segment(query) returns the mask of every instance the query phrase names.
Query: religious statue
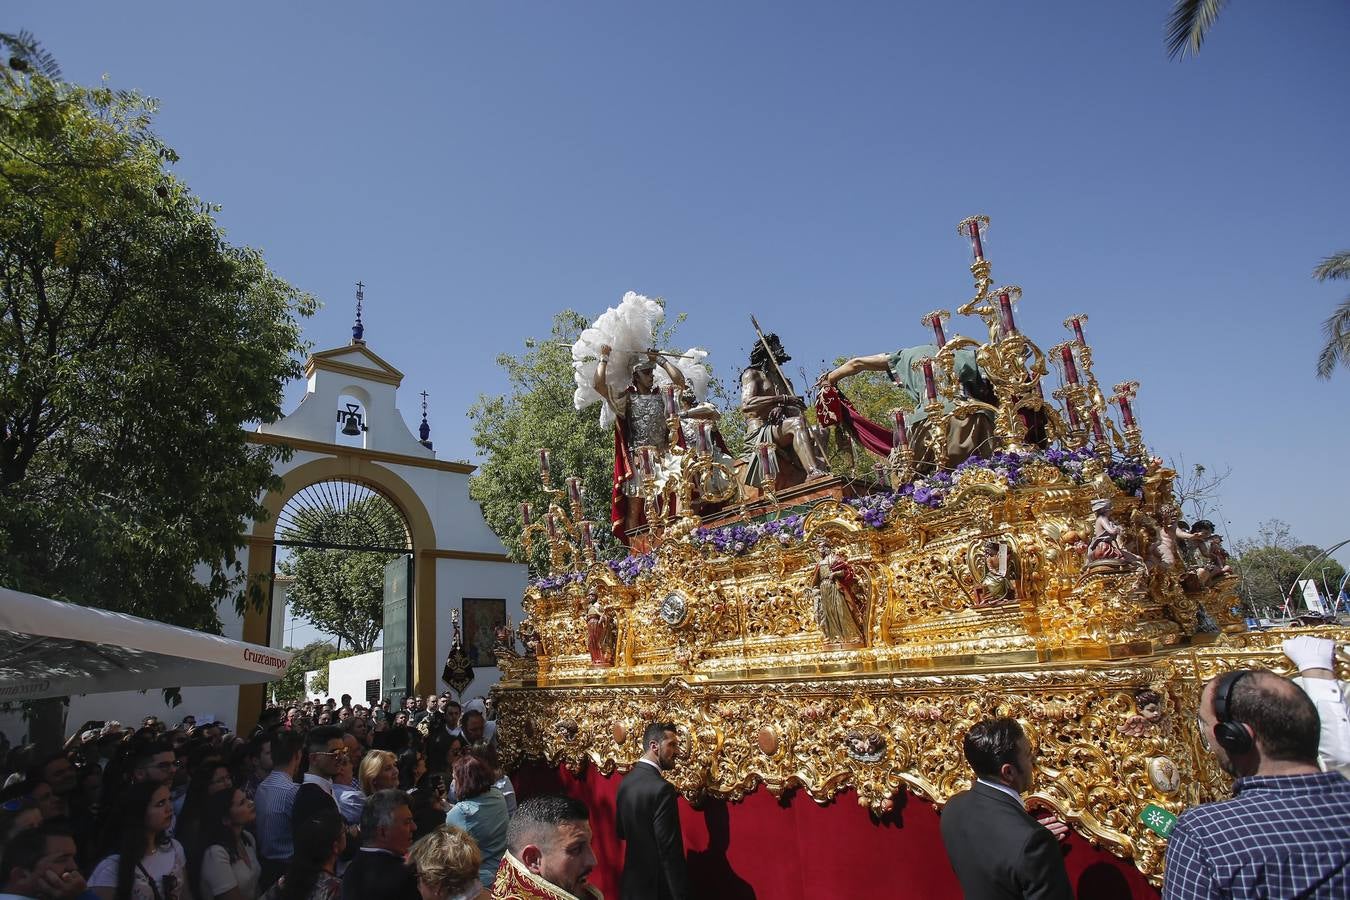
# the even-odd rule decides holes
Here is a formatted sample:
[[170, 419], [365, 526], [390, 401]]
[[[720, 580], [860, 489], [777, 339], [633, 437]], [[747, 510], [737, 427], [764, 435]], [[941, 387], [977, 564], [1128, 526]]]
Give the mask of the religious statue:
[[809, 579], [816, 593], [816, 617], [827, 643], [858, 644], [864, 643], [863, 629], [866, 623], [866, 602], [859, 594], [861, 588], [856, 571], [844, 553], [830, 548], [823, 538], [816, 543], [816, 562]]
[[1111, 519], [1112, 505], [1111, 500], [1103, 498], [1093, 501], [1092, 508], [1095, 517], [1093, 537], [1088, 545], [1086, 569], [1090, 571], [1094, 570], [1111, 569], [1121, 570], [1142, 567], [1143, 559], [1123, 546], [1124, 529]]
[[587, 647], [593, 666], [600, 667], [613, 667], [614, 623], [613, 615], [602, 608], [596, 593], [592, 591], [588, 596], [589, 605], [586, 614]]
[[[905, 416], [917, 471], [924, 473], [940, 468], [950, 469], [971, 456], [989, 457], [993, 451], [993, 430], [997, 398], [992, 387], [977, 364], [975, 350], [963, 347], [954, 351], [955, 373], [961, 390], [967, 398], [991, 406], [969, 415], [949, 418], [946, 436], [932, 436], [925, 405], [926, 387], [924, 375], [912, 365], [920, 360], [937, 357], [940, 347], [928, 344], [875, 355], [855, 357], [823, 375], [818, 382], [824, 400], [834, 412], [830, 418], [847, 422], [861, 443], [878, 455], [885, 456], [886, 452], [879, 452], [873, 434], [890, 450], [889, 430], [864, 419], [838, 391], [838, 382], [862, 371], [884, 371], [908, 398], [914, 410]], [[955, 407], [950, 399], [940, 398], [945, 411], [949, 412]]]
[[[761, 337], [750, 353], [749, 365], [741, 374], [741, 409], [746, 421], [747, 430], [744, 459], [747, 464], [742, 479], [745, 485], [774, 489], [799, 484], [808, 479], [828, 476], [827, 464], [819, 450], [804, 413], [805, 401], [797, 395], [790, 381], [782, 372], [780, 366], [791, 358], [785, 351], [777, 335], [772, 333]], [[771, 450], [773, 456], [767, 460], [758, 450], [762, 444]], [[777, 476], [765, 471], [765, 463], [778, 469]]]
[[1180, 555], [1185, 571], [1182, 577], [1183, 590], [1192, 593], [1202, 590], [1218, 579], [1232, 574], [1232, 570], [1227, 561], [1227, 555], [1222, 546], [1222, 539], [1215, 532], [1213, 523], [1202, 519], [1188, 526], [1183, 522], [1177, 525], [1175, 535], [1180, 548]]
[[986, 606], [1016, 599], [1016, 585], [1019, 575], [1016, 555], [1012, 547], [1004, 541], [991, 540], [986, 542], [975, 566], [976, 574], [980, 576], [980, 580], [975, 589], [976, 606]]

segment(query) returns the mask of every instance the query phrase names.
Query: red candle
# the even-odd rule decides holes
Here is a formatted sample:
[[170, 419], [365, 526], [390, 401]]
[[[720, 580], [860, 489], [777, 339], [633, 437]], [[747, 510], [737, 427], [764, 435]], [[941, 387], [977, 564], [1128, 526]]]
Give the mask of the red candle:
[[545, 480], [549, 480], [550, 470], [549, 462], [550, 458], [550, 450], [541, 448], [538, 452], [539, 456], [540, 476]]
[[1011, 301], [1008, 293], [1004, 292], [999, 295], [999, 302], [1003, 335], [1005, 337], [1016, 333], [1016, 328], [1013, 317], [1013, 313]]
[[706, 453], [710, 453], [712, 445], [711, 434], [712, 427], [710, 423], [704, 422], [699, 424], [697, 432], [697, 445], [700, 452]]
[[757, 454], [762, 469], [765, 476], [772, 478], [777, 476], [779, 472], [779, 467], [777, 461], [775, 448], [769, 443], [761, 443], [757, 445]]
[[580, 504], [582, 499], [579, 480], [575, 477], [568, 477], [566, 482], [567, 484], [567, 492], [570, 500], [575, 503]]
[[980, 234], [980, 224], [978, 220], [972, 220], [968, 227], [974, 256], [977, 261], [983, 259], [983, 251], [982, 242]]
[[556, 539], [558, 536], [556, 517], [551, 513], [546, 516], [546, 526], [549, 536]]
[[945, 346], [946, 342], [945, 334], [940, 316], [936, 314], [931, 316], [929, 321], [933, 330], [937, 347], [941, 348]]
[[593, 542], [592, 523], [589, 521], [581, 521], [581, 532], [583, 543], [588, 549], [593, 549]]
[[1121, 396], [1116, 398], [1121, 410], [1123, 422], [1126, 428], [1135, 428], [1135, 423], [1131, 403], [1129, 398], [1125, 396]]
[[937, 400], [937, 392], [933, 369], [933, 360], [930, 358], [924, 358], [921, 362], [925, 383], [925, 390], [928, 401], [933, 402]]
[[520, 514], [522, 525], [529, 526], [532, 522], [531, 505], [527, 502], [522, 502], [520, 505]]
[[1076, 342], [1081, 346], [1086, 346], [1086, 342], [1081, 324], [1081, 319], [1074, 316], [1071, 320], [1071, 324]]
[[1100, 443], [1104, 442], [1105, 438], [1104, 432], [1100, 417], [1096, 409], [1090, 410], [1090, 420], [1095, 441]]
[[641, 447], [642, 470], [648, 476], [654, 476], [655, 472], [654, 457], [654, 451], [652, 447], [645, 445]]
[[905, 413], [901, 410], [895, 410], [893, 416], [894, 420], [893, 429], [893, 446], [909, 447], [909, 440], [905, 418]]
[[1066, 344], [1061, 347], [1061, 357], [1065, 371], [1065, 378], [1068, 383], [1074, 385], [1078, 385], [1078, 375], [1075, 364], [1071, 347]]
[[1066, 399], [1066, 406], [1070, 427], [1076, 430], [1080, 427], [1080, 420], [1076, 411], [1074, 404], [1070, 401]]
[[665, 411], [668, 417], [673, 417], [678, 415], [679, 411], [676, 403], [675, 394], [675, 387], [672, 383], [662, 387]]

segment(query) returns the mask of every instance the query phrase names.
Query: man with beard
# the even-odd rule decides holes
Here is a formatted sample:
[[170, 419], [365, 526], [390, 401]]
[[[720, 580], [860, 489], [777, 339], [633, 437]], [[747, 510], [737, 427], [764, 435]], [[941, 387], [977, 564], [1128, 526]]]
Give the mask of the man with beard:
[[[777, 335], [769, 334], [758, 340], [750, 354], [749, 365], [741, 374], [741, 409], [746, 421], [745, 460], [744, 483], [749, 486], [775, 488], [792, 486], [811, 478], [828, 476], [828, 464], [821, 456], [805, 416], [804, 402], [781, 371], [781, 364], [790, 360]], [[788, 465], [776, 478], [766, 471], [758, 451], [760, 444], [767, 444], [778, 459], [787, 461]]]
[[1337, 772], [1320, 772], [1317, 760], [1320, 723], [1314, 703], [1293, 683], [1269, 671], [1237, 670], [1212, 679], [1202, 690], [1197, 720], [1201, 741], [1225, 771], [1235, 777], [1233, 798], [1189, 808], [1178, 818], [1168, 840], [1163, 891], [1164, 900], [1219, 897], [1236, 898], [1278, 897], [1339, 898], [1350, 896], [1350, 781]]
[[507, 831], [507, 851], [503, 856], [491, 889], [491, 900], [603, 900], [601, 892], [585, 880], [597, 862], [591, 846], [592, 837], [587, 806], [578, 800], [560, 795], [539, 795], [521, 803], [512, 817]]
[[674, 768], [680, 746], [674, 724], [659, 722], [650, 724], [644, 731], [643, 744], [646, 750], [622, 782], [616, 798], [617, 836], [627, 841], [626, 853], [620, 894], [627, 900], [684, 900], [689, 896], [686, 864], [679, 821], [675, 788], [660, 774]]

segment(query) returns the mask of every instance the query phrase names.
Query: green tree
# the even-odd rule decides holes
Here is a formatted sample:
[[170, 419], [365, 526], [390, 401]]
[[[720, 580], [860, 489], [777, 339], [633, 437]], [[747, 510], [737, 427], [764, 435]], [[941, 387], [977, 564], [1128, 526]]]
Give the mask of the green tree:
[[328, 665], [331, 661], [353, 655], [353, 651], [339, 651], [334, 644], [324, 641], [315, 641], [302, 648], [287, 648], [294, 654], [285, 674], [270, 687], [272, 697], [281, 702], [300, 701], [306, 698], [305, 673], [317, 670], [321, 673], [315, 680], [314, 687], [316, 691], [326, 692], [328, 688]]
[[[1317, 366], [1318, 378], [1329, 379], [1338, 365], [1350, 365], [1350, 297], [1346, 297], [1324, 324], [1325, 344], [1319, 355]], [[1344, 250], [1327, 257], [1314, 270], [1314, 277], [1321, 281], [1337, 279], [1350, 279], [1350, 250]]]
[[247, 442], [245, 425], [278, 418], [284, 381], [301, 376], [303, 346], [296, 317], [310, 314], [314, 301], [270, 272], [257, 251], [228, 244], [213, 217], [217, 208], [198, 199], [168, 169], [177, 156], [150, 131], [155, 104], [135, 93], [77, 86], [49, 78], [50, 67], [30, 65], [11, 35], [3, 37], [14, 58], [0, 73], [0, 582], [22, 590], [102, 606], [209, 631], [218, 631], [217, 602], [233, 597], [241, 605], [249, 591], [237, 554], [242, 520], [264, 515], [258, 499], [274, 482], [272, 467], [277, 451]]
[[[342, 639], [357, 654], [371, 651], [383, 627], [383, 595], [385, 566], [399, 555], [386, 552], [290, 547], [277, 564], [277, 573], [294, 579], [286, 597], [294, 612], [326, 632]], [[303, 530], [282, 532], [282, 540], [390, 547], [406, 546], [406, 529], [401, 516], [390, 502], [379, 496], [355, 501], [345, 508], [315, 511], [305, 517]]]
[[[1342, 566], [1328, 556], [1320, 558], [1321, 548], [1300, 543], [1291, 533], [1290, 527], [1279, 519], [1272, 519], [1261, 523], [1256, 537], [1237, 540], [1235, 547], [1238, 555], [1232, 562], [1234, 569], [1241, 577], [1239, 595], [1252, 611], [1264, 613], [1282, 606], [1299, 578], [1311, 578], [1321, 587], [1324, 582], [1333, 595], [1345, 574]], [[1295, 605], [1301, 605], [1301, 600], [1296, 594]]]
[[566, 476], [579, 478], [584, 492], [584, 514], [596, 524], [594, 532], [603, 552], [618, 553], [617, 544], [609, 533], [613, 445], [612, 431], [601, 427], [595, 406], [577, 412], [573, 406], [573, 371], [569, 346], [589, 323], [582, 315], [569, 309], [556, 314], [548, 341], [528, 341], [522, 355], [501, 354], [496, 361], [506, 371], [510, 394], [480, 397], [467, 413], [473, 424], [475, 446], [485, 460], [470, 484], [470, 496], [481, 505], [489, 526], [502, 539], [514, 559], [529, 563], [535, 572], [547, 571], [546, 555], [537, 540], [534, 555], [527, 557], [521, 538], [520, 503], [529, 502], [541, 517], [548, 501], [540, 480], [538, 449], [549, 448], [554, 488], [564, 488]]

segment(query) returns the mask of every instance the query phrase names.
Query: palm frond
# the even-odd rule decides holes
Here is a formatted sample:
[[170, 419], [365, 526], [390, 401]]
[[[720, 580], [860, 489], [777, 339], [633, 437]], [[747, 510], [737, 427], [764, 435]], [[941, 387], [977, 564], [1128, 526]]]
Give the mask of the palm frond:
[[1320, 281], [1350, 278], [1350, 250], [1343, 250], [1326, 257], [1313, 271], [1313, 276]]
[[0, 32], [0, 45], [9, 55], [8, 63], [11, 68], [35, 70], [39, 74], [49, 80], [56, 81], [61, 80], [61, 70], [54, 56], [42, 46], [32, 34], [26, 30], [21, 30], [17, 34]]
[[1350, 364], [1350, 297], [1348, 297], [1326, 321], [1323, 326], [1326, 342], [1318, 358], [1317, 369], [1317, 376], [1322, 379], [1329, 379], [1339, 364]]
[[1169, 58], [1175, 59], [1182, 58], [1188, 54], [1195, 56], [1227, 0], [1175, 0], [1167, 25], [1167, 49]]

